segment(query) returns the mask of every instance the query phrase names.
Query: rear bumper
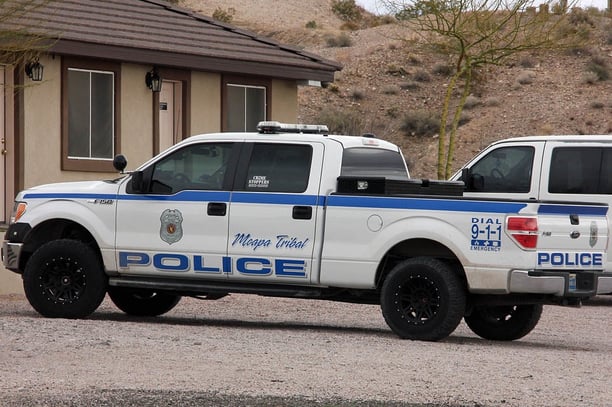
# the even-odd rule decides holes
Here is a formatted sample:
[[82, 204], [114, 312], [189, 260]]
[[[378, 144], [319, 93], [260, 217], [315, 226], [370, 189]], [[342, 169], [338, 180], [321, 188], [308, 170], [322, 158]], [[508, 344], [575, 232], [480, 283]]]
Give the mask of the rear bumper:
[[510, 277], [510, 292], [515, 293], [526, 293], [549, 294], [566, 297], [587, 297], [612, 292], [612, 273], [606, 273], [599, 271], [536, 271], [512, 270]]

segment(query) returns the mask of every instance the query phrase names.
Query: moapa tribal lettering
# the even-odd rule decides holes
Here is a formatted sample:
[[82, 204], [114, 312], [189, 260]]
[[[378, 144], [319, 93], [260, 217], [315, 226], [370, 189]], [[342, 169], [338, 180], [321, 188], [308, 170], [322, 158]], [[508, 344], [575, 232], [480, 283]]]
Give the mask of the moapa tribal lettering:
[[302, 249], [306, 248], [309, 242], [310, 238], [301, 239], [294, 236], [284, 235], [276, 235], [274, 245], [272, 239], [264, 238], [255, 238], [249, 233], [237, 233], [232, 241], [231, 246], [251, 247], [255, 251], [260, 248], [264, 247], [266, 248], [273, 247], [277, 249]]
[[244, 275], [306, 278], [307, 274], [306, 268], [307, 264], [305, 260], [291, 259], [271, 259], [255, 257], [205, 256], [201, 255], [188, 255], [177, 253], [158, 253], [150, 254], [143, 252], [119, 252], [119, 268], [152, 267], [159, 271], [172, 272], [187, 272], [192, 271], [198, 274], [231, 274], [235, 272]]

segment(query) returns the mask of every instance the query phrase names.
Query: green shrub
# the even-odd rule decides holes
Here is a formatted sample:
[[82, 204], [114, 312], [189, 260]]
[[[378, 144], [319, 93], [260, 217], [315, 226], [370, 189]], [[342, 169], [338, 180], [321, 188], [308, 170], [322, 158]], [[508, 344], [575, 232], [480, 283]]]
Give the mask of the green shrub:
[[350, 47], [352, 44], [352, 40], [349, 35], [346, 34], [346, 33], [342, 33], [336, 36], [329, 36], [326, 38], [326, 42], [329, 48], [330, 47]]
[[596, 74], [599, 81], [604, 81], [610, 79], [610, 74], [608, 66], [605, 58], [597, 55], [593, 55], [588, 65], [588, 70]]
[[310, 21], [308, 21], [305, 25], [306, 28], [310, 29], [314, 29], [318, 28], [316, 21], [312, 20]]
[[524, 68], [533, 68], [536, 64], [535, 60], [532, 56], [526, 55], [521, 58], [519, 62], [520, 66]]
[[440, 119], [437, 114], [426, 110], [417, 110], [406, 113], [401, 120], [400, 129], [405, 135], [414, 136], [432, 136], [438, 133], [440, 128]]
[[522, 85], [530, 84], [533, 83], [534, 79], [535, 79], [535, 75], [533, 72], [529, 71], [522, 71], [517, 78], [517, 82]]
[[406, 81], [399, 83], [399, 85], [400, 89], [405, 90], [414, 90], [419, 89], [420, 86], [419, 85], [416, 81]]
[[418, 81], [419, 82], [429, 82], [431, 81], [431, 77], [429, 73], [427, 71], [420, 69], [416, 71], [414, 75], [414, 80]]
[[596, 73], [592, 72], [589, 71], [589, 72], [584, 73], [582, 79], [582, 83], [592, 85], [599, 81], [598, 75]]
[[406, 69], [400, 66], [398, 66], [394, 64], [391, 64], [387, 66], [386, 74], [387, 73], [392, 75], [401, 76], [406, 75], [407, 73]]
[[360, 21], [363, 17], [362, 9], [356, 5], [355, 0], [332, 0], [332, 12], [340, 19], [344, 21], [356, 22]]
[[432, 72], [437, 75], [444, 76], [449, 76], [453, 74], [454, 73], [454, 69], [451, 65], [444, 63], [437, 63], [432, 67]]
[[477, 96], [471, 95], [469, 95], [466, 99], [463, 108], [469, 110], [474, 108], [482, 104], [481, 100]]
[[337, 134], [358, 135], [362, 134], [364, 126], [363, 117], [360, 113], [354, 110], [344, 110], [332, 108], [330, 109], [326, 109], [320, 112], [317, 118], [317, 123], [324, 124], [328, 126], [330, 133]]
[[366, 94], [365, 90], [361, 89], [354, 89], [351, 93], [351, 97], [355, 100], [359, 101], [365, 99], [366, 95]]
[[390, 85], [385, 87], [382, 89], [383, 94], [390, 95], [395, 95], [399, 94], [400, 90], [400, 89], [398, 86], [394, 85]]
[[236, 10], [235, 9], [231, 7], [226, 10], [222, 9], [221, 7], [217, 7], [213, 13], [212, 16], [213, 19], [224, 23], [231, 23], [236, 12]]

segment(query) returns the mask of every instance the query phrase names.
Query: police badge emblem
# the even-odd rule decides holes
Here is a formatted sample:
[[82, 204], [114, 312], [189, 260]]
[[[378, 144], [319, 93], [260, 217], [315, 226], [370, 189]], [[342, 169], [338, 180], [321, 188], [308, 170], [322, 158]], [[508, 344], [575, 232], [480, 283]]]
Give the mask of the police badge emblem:
[[166, 209], [161, 215], [160, 219], [161, 221], [160, 234], [160, 238], [164, 241], [171, 245], [172, 244], [177, 242], [181, 239], [183, 235], [182, 224], [183, 218], [181, 212], [177, 210]]

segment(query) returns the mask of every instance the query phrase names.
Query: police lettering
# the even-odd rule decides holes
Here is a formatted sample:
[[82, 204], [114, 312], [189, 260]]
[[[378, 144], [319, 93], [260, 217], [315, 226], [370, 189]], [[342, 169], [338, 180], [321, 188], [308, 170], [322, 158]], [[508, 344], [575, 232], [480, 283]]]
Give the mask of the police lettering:
[[299, 277], [306, 278], [306, 260], [280, 259], [271, 260], [266, 258], [246, 257], [233, 258], [228, 256], [217, 256], [187, 255], [175, 253], [156, 253], [152, 255], [142, 252], [119, 252], [119, 264], [121, 268], [153, 266], [156, 270], [170, 272], [184, 272], [193, 271], [199, 274], [233, 274], [234, 269], [238, 274], [256, 276]]
[[539, 252], [537, 256], [538, 260], [537, 261], [539, 266], [588, 266], [603, 267], [603, 253], [593, 253], [585, 252], [587, 253], [547, 252]]

